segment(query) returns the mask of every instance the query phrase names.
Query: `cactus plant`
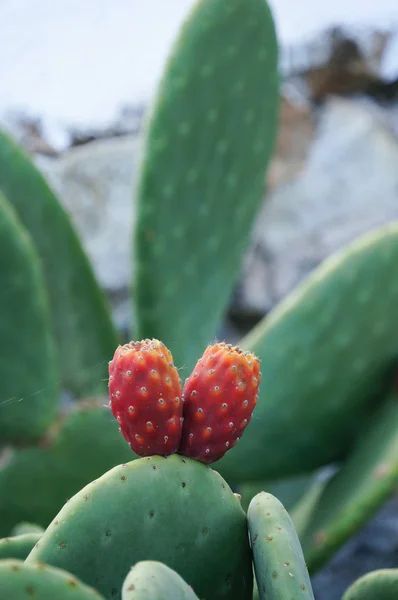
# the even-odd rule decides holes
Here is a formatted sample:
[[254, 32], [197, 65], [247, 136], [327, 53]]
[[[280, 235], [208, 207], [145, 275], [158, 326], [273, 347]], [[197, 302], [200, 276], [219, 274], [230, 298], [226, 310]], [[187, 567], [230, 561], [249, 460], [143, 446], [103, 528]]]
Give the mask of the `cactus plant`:
[[142, 561], [134, 565], [124, 581], [122, 591], [122, 600], [199, 600], [191, 588], [176, 572], [165, 565], [157, 561]]
[[391, 277], [398, 259], [398, 222], [382, 227], [361, 237], [329, 258], [279, 304], [239, 345], [255, 353], [262, 360], [262, 389], [249, 436], [244, 436], [236, 447], [216, 464], [216, 468], [231, 482], [262, 480], [305, 473], [346, 456], [354, 439], [362, 430], [390, 382], [390, 373], [398, 353], [398, 282]]
[[5, 600], [30, 600], [34, 598], [38, 600], [88, 600], [104, 600], [99, 593], [85, 585], [69, 573], [46, 565], [30, 565], [18, 560], [0, 560], [0, 597]]
[[[50, 330], [50, 323], [47, 298], [44, 290], [41, 268], [35, 248], [28, 234], [4, 196], [0, 192], [0, 289], [1, 338], [2, 348], [0, 366], [0, 444], [15, 442], [22, 442], [39, 438], [51, 423], [58, 411], [58, 402], [57, 367], [54, 355], [55, 349]], [[23, 372], [21, 377], [21, 365]]]
[[258, 591], [260, 600], [288, 600], [292, 598], [298, 598], [314, 600], [310, 579], [300, 544], [293, 524], [289, 515], [284, 507], [277, 498], [266, 492], [262, 492], [252, 499], [247, 514]]
[[[197, 461], [177, 455], [166, 457], [146, 457], [115, 467], [84, 488], [69, 501], [52, 521], [38, 544], [27, 557], [27, 563], [42, 562], [68, 570], [99, 591], [109, 600], [120, 599], [124, 579], [132, 564], [144, 560], [157, 560], [176, 570], [203, 600], [244, 600], [252, 597], [252, 566], [245, 514], [238, 500], [227, 484], [217, 472]], [[92, 560], [93, 552], [98, 557]]]
[[[232, 289], [239, 275], [243, 255], [254, 220], [263, 200], [267, 166], [273, 150], [277, 130], [278, 102], [277, 44], [273, 19], [265, 0], [203, 0], [196, 3], [182, 26], [169, 56], [146, 129], [143, 154], [137, 189], [138, 214], [134, 237], [134, 310], [136, 318], [136, 338], [156, 337], [175, 349], [175, 364], [192, 369], [203, 347], [216, 335]], [[211, 265], [217, 256], [217, 268]]]
[[42, 533], [27, 533], [0, 539], [0, 559], [18, 559], [25, 560], [35, 545], [41, 537]]
[[343, 596], [342, 600], [396, 600], [398, 596], [398, 569], [381, 569], [368, 573], [357, 580], [348, 588]]
[[312, 511], [306, 527], [300, 537], [310, 572], [319, 569], [348, 538], [353, 535], [388, 498], [398, 486], [398, 396], [395, 390], [380, 407], [360, 436], [346, 461], [341, 468], [326, 484]]
[[[106, 376], [106, 362], [116, 343], [117, 339], [103, 295], [94, 277], [92, 270], [69, 217], [46, 182], [22, 149], [4, 133], [0, 132], [0, 189], [12, 205], [21, 222], [31, 237], [40, 259], [50, 303], [52, 329], [56, 339], [63, 386], [78, 396], [102, 393], [107, 389], [102, 379]], [[34, 391], [41, 388], [32, 385], [30, 389]], [[44, 366], [46, 361], [41, 357], [41, 361]], [[41, 355], [36, 349], [36, 357]], [[49, 369], [52, 362], [48, 361]]]
[[[9, 536], [11, 528], [24, 520], [33, 521], [45, 527], [67, 500], [91, 480], [102, 475], [104, 471], [111, 468], [124, 460], [131, 460], [134, 455], [120, 434], [117, 425], [108, 409], [103, 406], [105, 402], [101, 400], [81, 403], [67, 415], [60, 418], [38, 445], [19, 448], [6, 447], [0, 455], [0, 536]], [[34, 482], [34, 493], [32, 493], [32, 482]]]

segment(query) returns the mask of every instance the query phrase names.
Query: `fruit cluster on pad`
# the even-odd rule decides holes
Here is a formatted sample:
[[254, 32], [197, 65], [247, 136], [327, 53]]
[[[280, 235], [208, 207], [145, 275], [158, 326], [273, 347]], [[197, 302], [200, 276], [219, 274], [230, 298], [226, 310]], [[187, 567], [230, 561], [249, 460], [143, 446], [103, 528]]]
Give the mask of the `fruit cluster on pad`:
[[251, 419], [258, 397], [258, 392], [261, 376], [259, 359], [250, 352], [223, 342], [208, 346], [183, 386], [170, 351], [163, 343], [156, 339], [131, 342], [117, 348], [109, 367], [109, 384], [110, 408], [120, 427], [120, 431], [134, 452], [140, 456], [180, 454], [209, 464], [218, 460], [237, 443]]

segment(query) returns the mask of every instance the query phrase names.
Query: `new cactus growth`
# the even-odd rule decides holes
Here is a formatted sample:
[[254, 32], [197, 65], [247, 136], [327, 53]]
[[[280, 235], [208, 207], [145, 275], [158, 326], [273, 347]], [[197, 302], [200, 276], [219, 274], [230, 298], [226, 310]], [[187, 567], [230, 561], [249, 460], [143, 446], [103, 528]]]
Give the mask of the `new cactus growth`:
[[382, 569], [370, 572], [356, 580], [346, 591], [341, 600], [397, 600], [398, 596], [398, 568], [393, 569]]
[[244, 352], [238, 347], [223, 343], [209, 345], [186, 381], [183, 389], [184, 401], [184, 422], [180, 447], [180, 453], [206, 463], [211, 463], [217, 461], [238, 442], [251, 419], [257, 400], [261, 376], [259, 359], [249, 352]]
[[121, 432], [131, 447], [139, 456], [157, 455], [168, 455], [177, 451], [180, 442], [183, 418], [183, 407], [181, 382], [171, 354], [164, 344], [156, 340], [146, 340], [119, 346], [109, 366], [109, 381], [110, 407], [114, 416], [119, 423]]
[[122, 600], [199, 600], [192, 589], [176, 572], [160, 562], [154, 561], [143, 561], [136, 564], [131, 570], [124, 581], [122, 591]]
[[283, 505], [273, 496], [265, 492], [261, 492], [251, 500], [248, 511], [248, 522], [253, 555], [256, 578], [260, 600], [287, 600], [298, 598], [305, 600], [314, 600], [311, 583], [298, 537], [290, 517]]
[[109, 600], [120, 600], [123, 582], [132, 565], [143, 560], [161, 561], [174, 570], [190, 585], [201, 600], [250, 600], [252, 596], [252, 562], [247, 530], [246, 516], [237, 498], [219, 474], [200, 462], [174, 454], [168, 457], [146, 457], [115, 467], [88, 485], [67, 502], [49, 526], [39, 542], [27, 558], [27, 563], [43, 562], [70, 571], [78, 578], [97, 589]]
[[95, 590], [85, 585], [70, 573], [42, 564], [35, 565], [27, 564], [19, 560], [0, 560], [0, 596], [2, 600], [104, 600], [102, 596]]

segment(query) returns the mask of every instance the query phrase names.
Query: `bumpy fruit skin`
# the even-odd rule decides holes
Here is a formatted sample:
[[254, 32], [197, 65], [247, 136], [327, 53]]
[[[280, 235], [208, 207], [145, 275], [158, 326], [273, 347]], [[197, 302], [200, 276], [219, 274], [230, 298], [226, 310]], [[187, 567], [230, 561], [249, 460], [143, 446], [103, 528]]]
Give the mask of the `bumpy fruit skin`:
[[176, 452], [180, 442], [183, 417], [182, 413], [183, 407], [181, 382], [171, 354], [164, 344], [155, 339], [128, 343], [116, 349], [113, 359], [109, 364], [109, 384], [110, 408], [120, 427], [121, 432], [134, 452], [140, 456], [159, 455], [166, 456]]
[[259, 385], [261, 377], [259, 359], [249, 352], [225, 343], [218, 343], [208, 347], [185, 383], [183, 390], [184, 406], [184, 423], [179, 453], [208, 464], [218, 460], [237, 443], [251, 419], [254, 408], [257, 402]]

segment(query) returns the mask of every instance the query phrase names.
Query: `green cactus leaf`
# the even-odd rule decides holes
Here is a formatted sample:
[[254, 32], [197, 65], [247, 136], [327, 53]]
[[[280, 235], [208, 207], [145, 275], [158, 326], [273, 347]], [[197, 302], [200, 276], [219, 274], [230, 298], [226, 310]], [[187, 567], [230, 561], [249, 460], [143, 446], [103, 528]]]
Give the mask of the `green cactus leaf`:
[[37, 249], [41, 262], [49, 297], [54, 335], [57, 343], [63, 387], [78, 395], [92, 395], [106, 391], [107, 364], [117, 344], [117, 339], [103, 295], [96, 282], [91, 267], [78, 239], [69, 217], [39, 172], [22, 150], [4, 133], [0, 132], [0, 188], [14, 208], [20, 220], [28, 231]]
[[42, 533], [27, 533], [0, 539], [0, 559], [18, 559], [25, 560], [37, 542], [40, 540]]
[[378, 410], [372, 417], [367, 427], [363, 429], [357, 442], [342, 468], [328, 481], [313, 510], [307, 527], [300, 537], [309, 570], [313, 572], [321, 567], [337, 550], [345, 542], [359, 529], [390, 496], [398, 484], [398, 396], [394, 393]]
[[372, 571], [361, 577], [352, 584], [346, 591], [341, 600], [397, 600], [398, 596], [398, 568], [392, 569], [383, 569]]
[[57, 382], [58, 375], [47, 300], [40, 262], [34, 246], [27, 232], [18, 219], [12, 207], [0, 192], [0, 443], [23, 442], [36, 439], [41, 436], [56, 416], [59, 404], [59, 394]]
[[187, 18], [171, 51], [152, 111], [145, 139], [143, 160], [138, 181], [138, 212], [134, 238], [135, 280], [134, 308], [137, 322], [137, 338], [156, 337], [172, 348], [177, 366], [192, 368], [206, 346], [217, 334], [233, 288], [238, 278], [253, 222], [263, 201], [267, 166], [273, 151], [278, 118], [277, 44], [272, 16], [265, 0], [199, 0]]
[[255, 353], [261, 360], [262, 378], [258, 403], [248, 430], [236, 446], [214, 465], [231, 482], [262, 480], [305, 473], [345, 458], [355, 437], [362, 429], [390, 381], [391, 370], [398, 355], [398, 280], [394, 275], [398, 261], [398, 221], [361, 237], [329, 258], [289, 295], [241, 342], [241, 346]]
[[156, 561], [140, 561], [130, 571], [123, 584], [122, 593], [122, 600], [199, 600], [191, 588], [176, 572], [160, 562]]
[[24, 563], [20, 560], [0, 560], [0, 596], [2, 600], [90, 600], [104, 600], [102, 596], [93, 589], [85, 585], [69, 573], [46, 565], [40, 564], [33, 565]]
[[257, 585], [260, 600], [285, 600], [289, 599], [314, 600], [310, 579], [298, 537], [291, 519], [287, 511], [279, 500], [267, 492], [262, 492], [254, 497], [249, 506], [248, 513], [249, 530], [252, 548]]
[[89, 403], [81, 403], [52, 427], [47, 435], [37, 446], [18, 449], [7, 447], [0, 454], [0, 535], [6, 536], [14, 526], [22, 521], [34, 521], [45, 528], [68, 499], [86, 484], [122, 461], [131, 460], [135, 456], [119, 432], [117, 424], [108, 409], [93, 401]]
[[28, 563], [43, 562], [72, 572], [83, 581], [99, 590], [109, 600], [120, 600], [124, 580], [131, 567], [138, 562], [146, 560], [160, 561], [175, 571], [194, 589], [200, 600], [252, 600], [252, 557], [249, 544], [246, 516], [238, 499], [219, 474], [200, 462], [174, 454], [167, 457], [152, 456], [139, 459], [115, 467], [79, 491], [60, 511], [53, 519], [40, 541], [27, 558]]
[[288, 511], [305, 495], [305, 494], [312, 484], [314, 477], [312, 474], [274, 481], [259, 483], [245, 483], [238, 486], [238, 491], [242, 498], [242, 507], [246, 512], [252, 499], [262, 491], [266, 491], [279, 499]]

